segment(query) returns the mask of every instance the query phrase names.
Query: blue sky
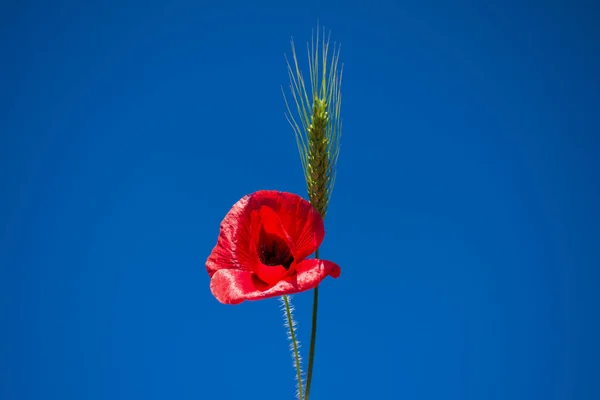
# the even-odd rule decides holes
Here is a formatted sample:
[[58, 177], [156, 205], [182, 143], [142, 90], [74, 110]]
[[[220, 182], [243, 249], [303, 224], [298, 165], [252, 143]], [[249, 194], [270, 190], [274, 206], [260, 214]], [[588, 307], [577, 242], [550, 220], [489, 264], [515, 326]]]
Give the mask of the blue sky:
[[[285, 60], [291, 35], [302, 48], [319, 19], [342, 45], [344, 127], [337, 181], [327, 219], [322, 256], [342, 265], [342, 277], [324, 281], [321, 292], [319, 335], [311, 399], [599, 399], [599, 297], [600, 183], [599, 152], [600, 49], [597, 21], [600, 9], [594, 2], [359, 2], [134, 1], [104, 2], [9, 1], [0, 6], [0, 237], [0, 398], [8, 400], [49, 399], [293, 399], [294, 375], [278, 299], [225, 307], [212, 298], [204, 263], [217, 239], [220, 220], [239, 197], [262, 188], [306, 194], [293, 133], [286, 121], [280, 87], [287, 84]], [[301, 341], [308, 350], [311, 293], [294, 296]]]

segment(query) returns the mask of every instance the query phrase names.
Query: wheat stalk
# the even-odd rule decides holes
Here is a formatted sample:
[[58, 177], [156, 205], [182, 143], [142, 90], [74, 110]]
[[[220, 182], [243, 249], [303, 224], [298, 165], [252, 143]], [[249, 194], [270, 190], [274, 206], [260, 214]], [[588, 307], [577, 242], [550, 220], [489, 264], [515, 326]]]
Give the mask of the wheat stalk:
[[[341, 105], [341, 89], [343, 66], [339, 67], [340, 46], [335, 43], [330, 54], [330, 34], [326, 38], [324, 32], [317, 27], [316, 34], [307, 45], [310, 91], [301, 72], [293, 40], [291, 41], [293, 64], [286, 58], [290, 83], [289, 87], [297, 113], [293, 113], [285, 93], [282, 89], [287, 110], [286, 117], [295, 133], [310, 202], [318, 211], [325, 218], [335, 182], [337, 160], [339, 155], [342, 122], [340, 117]], [[318, 286], [314, 290], [311, 334], [304, 400], [309, 398], [314, 358], [317, 326]], [[315, 258], [319, 257], [318, 248], [315, 253]], [[298, 368], [298, 376], [302, 375]]]

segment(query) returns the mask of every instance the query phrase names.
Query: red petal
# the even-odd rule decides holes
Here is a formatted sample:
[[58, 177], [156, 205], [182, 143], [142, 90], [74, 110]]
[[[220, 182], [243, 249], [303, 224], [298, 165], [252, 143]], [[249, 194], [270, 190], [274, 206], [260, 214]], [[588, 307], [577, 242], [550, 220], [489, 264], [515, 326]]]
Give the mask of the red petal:
[[307, 290], [315, 287], [328, 275], [334, 278], [338, 278], [341, 273], [341, 268], [336, 264], [330, 261], [318, 259], [308, 259], [296, 264], [296, 271], [297, 273], [296, 278], [301, 291]]
[[[300, 261], [314, 252], [322, 242], [324, 235], [323, 221], [319, 213], [309, 202], [294, 194], [275, 191], [259, 191], [242, 198], [235, 204], [225, 217], [222, 223], [218, 241], [205, 264], [210, 277], [219, 269], [238, 269], [252, 271], [259, 262], [255, 244], [252, 237], [252, 212], [260, 210], [262, 206], [266, 206], [274, 211], [279, 218], [280, 226], [285, 233], [282, 237], [286, 239], [296, 261]], [[271, 219], [269, 211], [262, 211], [266, 215], [267, 221]], [[269, 222], [268, 229], [280, 229], [275, 227]]]
[[274, 210], [267, 206], [261, 206], [260, 211], [261, 224], [265, 232], [280, 237], [287, 245], [290, 250], [294, 253], [295, 246], [291, 238], [284, 228], [280, 218], [278, 214]]
[[207, 271], [211, 277], [218, 269], [233, 269], [252, 270], [256, 260], [256, 252], [252, 243], [252, 214], [253, 208], [249, 206], [252, 204], [252, 195], [247, 195], [241, 199], [235, 204], [222, 221], [220, 229], [220, 233], [217, 244], [212, 251], [206, 262]]
[[292, 294], [308, 290], [318, 285], [325, 277], [329, 275], [335, 278], [339, 277], [340, 273], [340, 267], [332, 262], [323, 260], [309, 259], [297, 264], [296, 267], [298, 274], [279, 282], [273, 286], [266, 285], [258, 279], [252, 272], [239, 270], [225, 269], [219, 270], [213, 274], [210, 285], [212, 293], [221, 303], [230, 304], [238, 304], [245, 300], [256, 300], [288, 294]]
[[261, 204], [269, 207], [274, 210], [279, 217], [283, 228], [293, 244], [290, 248], [296, 260], [301, 260], [307, 257], [311, 254], [318, 248], [322, 241], [324, 236], [324, 230], [323, 219], [317, 210], [307, 201], [295, 194], [283, 192], [271, 191], [262, 191], [256, 193], [255, 199]]
[[268, 266], [258, 262], [255, 266], [255, 272], [258, 278], [259, 278], [264, 282], [268, 284], [275, 284], [286, 276], [289, 272], [282, 265], [272, 266]]
[[253, 273], [248, 271], [229, 269], [222, 269], [215, 272], [212, 276], [210, 283], [211, 292], [218, 301], [225, 304], [237, 304], [242, 302], [247, 294], [257, 291], [256, 285], [253, 279]]

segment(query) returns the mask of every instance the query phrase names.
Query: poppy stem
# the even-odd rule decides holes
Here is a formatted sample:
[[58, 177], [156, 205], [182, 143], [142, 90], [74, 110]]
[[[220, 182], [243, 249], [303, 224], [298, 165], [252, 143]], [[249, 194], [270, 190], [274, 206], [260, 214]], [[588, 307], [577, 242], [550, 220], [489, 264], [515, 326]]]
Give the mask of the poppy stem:
[[[308, 400], [311, 385], [314, 356], [316, 342], [317, 324], [318, 300], [318, 286], [315, 286], [313, 294], [313, 302], [312, 321], [311, 336], [309, 352], [308, 364], [305, 395], [305, 400]], [[315, 253], [315, 258], [318, 259], [319, 257], [319, 250], [317, 249]]]
[[297, 341], [295, 333], [294, 322], [291, 309], [289, 300], [287, 295], [282, 295], [284, 302], [288, 328], [290, 333], [290, 338], [292, 342], [294, 357], [295, 364], [297, 373], [298, 387], [298, 399], [303, 400], [302, 375], [301, 369], [300, 358]]

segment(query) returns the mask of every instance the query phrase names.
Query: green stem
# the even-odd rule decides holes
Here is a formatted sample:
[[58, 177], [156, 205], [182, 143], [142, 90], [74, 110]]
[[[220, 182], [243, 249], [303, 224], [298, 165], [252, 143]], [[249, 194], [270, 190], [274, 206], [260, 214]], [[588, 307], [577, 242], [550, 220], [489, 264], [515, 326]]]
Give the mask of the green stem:
[[[314, 288], [313, 304], [312, 319], [311, 338], [310, 343], [308, 364], [305, 396], [305, 400], [308, 400], [309, 395], [312, 376], [313, 365], [316, 340], [317, 326], [318, 298], [318, 286]], [[315, 253], [315, 258], [318, 259], [319, 257], [319, 250], [317, 249]]]
[[290, 335], [291, 340], [292, 340], [295, 364], [297, 372], [298, 386], [298, 399], [303, 400], [302, 377], [301, 372], [300, 357], [298, 349], [298, 344], [296, 338], [292, 315], [288, 297], [287, 295], [283, 295], [284, 302]]

